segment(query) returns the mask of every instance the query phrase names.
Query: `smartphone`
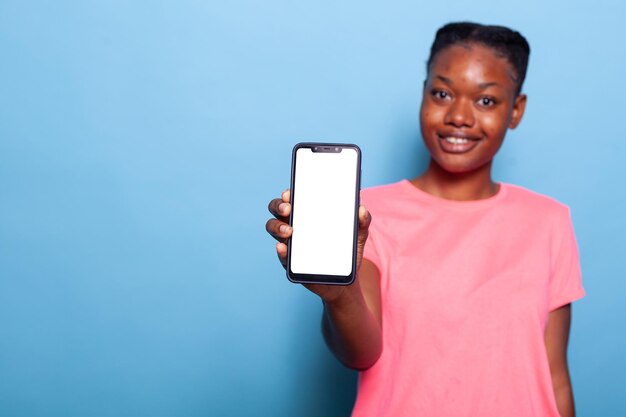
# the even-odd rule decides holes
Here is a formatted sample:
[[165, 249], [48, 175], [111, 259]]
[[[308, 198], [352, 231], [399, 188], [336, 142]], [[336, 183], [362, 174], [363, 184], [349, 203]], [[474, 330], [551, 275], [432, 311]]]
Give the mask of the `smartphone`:
[[291, 177], [291, 205], [290, 224], [293, 230], [288, 246], [287, 276], [290, 281], [298, 283], [311, 283], [349, 285], [354, 281], [356, 274], [356, 260], [361, 162], [361, 152], [359, 146], [352, 144], [320, 143], [299, 143], [293, 147]]

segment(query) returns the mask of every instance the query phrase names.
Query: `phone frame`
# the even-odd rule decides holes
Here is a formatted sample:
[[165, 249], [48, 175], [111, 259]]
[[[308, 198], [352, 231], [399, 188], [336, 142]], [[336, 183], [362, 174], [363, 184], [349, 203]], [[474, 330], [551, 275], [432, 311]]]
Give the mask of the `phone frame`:
[[352, 149], [356, 151], [357, 155], [356, 171], [355, 198], [353, 238], [352, 261], [351, 273], [347, 276], [339, 275], [326, 275], [294, 273], [291, 269], [291, 245], [289, 240], [288, 248], [286, 273], [289, 280], [294, 283], [309, 284], [348, 285], [352, 284], [356, 277], [357, 237], [358, 239], [358, 214], [360, 202], [361, 166], [361, 150], [356, 144], [338, 143], [306, 142], [302, 142], [295, 145], [292, 151], [291, 178], [290, 186], [292, 207], [289, 219], [289, 224], [293, 226], [293, 215], [297, 207], [293, 204], [297, 190], [295, 186], [296, 162], [296, 154], [299, 149], [304, 148], [319, 149], [312, 152], [323, 152], [340, 153], [333, 148], [348, 149]]

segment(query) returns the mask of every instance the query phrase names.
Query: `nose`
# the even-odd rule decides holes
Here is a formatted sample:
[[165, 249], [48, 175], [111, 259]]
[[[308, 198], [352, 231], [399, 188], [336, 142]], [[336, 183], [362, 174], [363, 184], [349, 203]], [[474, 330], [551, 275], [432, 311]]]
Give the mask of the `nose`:
[[445, 123], [454, 125], [456, 127], [469, 127], [473, 126], [474, 122], [474, 116], [473, 112], [472, 103], [467, 100], [462, 98], [458, 98], [452, 102], [448, 108], [445, 119]]

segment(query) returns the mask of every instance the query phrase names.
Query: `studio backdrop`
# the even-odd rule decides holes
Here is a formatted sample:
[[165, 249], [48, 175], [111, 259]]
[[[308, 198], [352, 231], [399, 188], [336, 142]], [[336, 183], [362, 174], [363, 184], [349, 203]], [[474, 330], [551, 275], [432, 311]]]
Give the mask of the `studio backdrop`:
[[325, 347], [320, 332], [321, 301], [300, 286], [289, 282], [276, 257], [273, 240], [265, 232], [268, 202], [288, 187], [292, 145], [300, 141], [354, 142], [362, 148], [363, 187], [388, 183], [419, 174], [427, 162], [418, 119], [427, 55], [437, 27], [449, 21], [467, 20], [511, 26], [527, 36], [532, 49], [525, 91], [528, 95], [527, 112], [519, 128], [509, 134], [495, 164], [495, 178], [547, 194], [570, 206], [578, 239], [587, 296], [574, 304], [569, 359], [579, 416], [623, 416], [626, 337], [624, 330], [626, 195], [621, 173], [626, 156], [625, 111], [626, 81], [626, 3], [618, 0], [505, 2], [492, 0], [394, 1], [118, 1], [0, 1], [0, 415], [9, 417], [56, 416], [348, 416], [356, 389], [356, 373], [342, 368]]

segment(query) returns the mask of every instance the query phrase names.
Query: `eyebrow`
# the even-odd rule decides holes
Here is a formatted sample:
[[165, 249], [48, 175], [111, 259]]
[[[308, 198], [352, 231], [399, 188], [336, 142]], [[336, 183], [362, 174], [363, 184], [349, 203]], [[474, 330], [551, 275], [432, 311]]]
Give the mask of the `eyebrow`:
[[489, 87], [495, 86], [499, 86], [500, 85], [496, 82], [487, 82], [483, 83], [480, 83], [479, 86], [480, 89], [485, 89]]
[[[483, 82], [485, 83], [481, 83], [478, 85], [479, 89], [483, 90], [489, 87], [495, 86], [499, 86], [500, 85], [496, 82]], [[450, 79], [441, 75], [436, 75], [435, 78], [436, 78], [448, 85], [453, 85], [453, 81]]]
[[446, 77], [440, 75], [436, 75], [435, 79], [436, 78], [448, 85], [452, 85], [453, 84], [452, 80]]

